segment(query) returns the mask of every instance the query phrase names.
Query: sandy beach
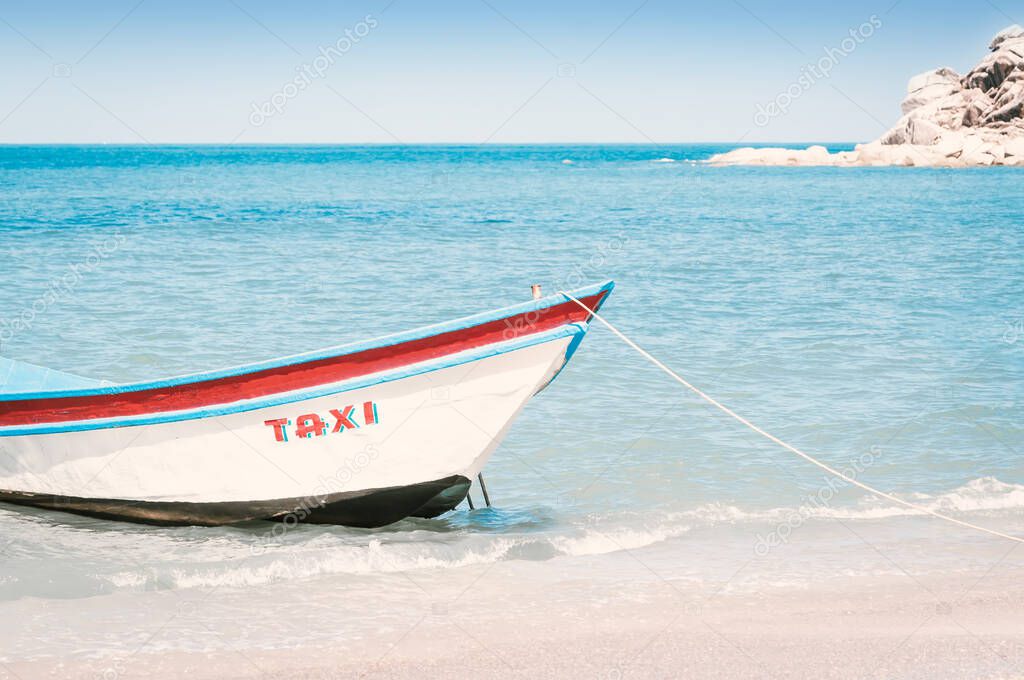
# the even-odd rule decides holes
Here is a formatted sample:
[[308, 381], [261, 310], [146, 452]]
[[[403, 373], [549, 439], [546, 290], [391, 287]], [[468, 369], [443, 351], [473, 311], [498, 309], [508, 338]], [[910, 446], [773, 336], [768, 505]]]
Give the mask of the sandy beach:
[[[620, 599], [580, 606], [564, 606], [552, 592], [536, 592], [529, 616], [477, 618], [487, 604], [467, 596], [465, 608], [426, 610], [413, 606], [406, 630], [387, 631], [336, 644], [256, 652], [243, 647], [214, 653], [141, 653], [128, 659], [7, 664], [9, 677], [99, 677], [290, 678], [380, 677], [384, 678], [547, 677], [859, 678], [1024, 678], [1024, 589], [1008, 574], [972, 585], [960, 579], [903, 579], [865, 584], [861, 590], [838, 593], [827, 588], [773, 592], [757, 596], [716, 595], [701, 605], [669, 583], [651, 587], [644, 603]], [[329, 616], [310, 624], [331, 626]]]
[[[45, 677], [108, 678], [131, 677], [260, 678], [669, 677], [732, 678], [1024, 678], [1024, 589], [1019, 582], [1024, 552], [987, 539], [952, 542], [926, 520], [912, 520], [924, 534], [903, 544], [888, 542], [870, 525], [853, 528], [860, 537], [843, 546], [854, 569], [842, 576], [814, 569], [814, 562], [835, 557], [814, 545], [819, 527], [775, 555], [749, 557], [749, 544], [737, 533], [732, 540], [735, 553], [716, 556], [717, 578], [680, 577], [665, 546], [544, 562], [512, 560], [450, 570], [424, 570], [395, 574], [386, 596], [373, 577], [317, 580], [249, 589], [224, 587], [136, 594], [131, 611], [125, 594], [46, 603], [43, 614], [34, 598], [5, 605], [4, 638], [49, 634], [57, 646], [66, 635], [95, 641], [92, 651], [5, 664], [11, 678]], [[943, 554], [950, 567], [937, 571], [929, 549]], [[745, 547], [747, 560], [736, 559]]]

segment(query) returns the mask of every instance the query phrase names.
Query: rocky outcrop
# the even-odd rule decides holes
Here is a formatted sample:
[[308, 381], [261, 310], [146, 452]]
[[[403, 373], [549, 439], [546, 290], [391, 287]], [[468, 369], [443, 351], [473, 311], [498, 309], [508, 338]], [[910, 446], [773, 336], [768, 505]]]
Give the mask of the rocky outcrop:
[[832, 154], [818, 145], [806, 149], [744, 148], [713, 156], [709, 161], [716, 164], [761, 165], [826, 165], [849, 166], [880, 165], [967, 166], [992, 165], [1024, 165], [1024, 27], [1013, 25], [999, 32], [990, 43], [988, 55], [964, 76], [945, 66], [916, 76], [908, 82], [907, 95], [901, 103], [902, 115], [895, 125], [875, 141], [859, 145], [852, 151]]

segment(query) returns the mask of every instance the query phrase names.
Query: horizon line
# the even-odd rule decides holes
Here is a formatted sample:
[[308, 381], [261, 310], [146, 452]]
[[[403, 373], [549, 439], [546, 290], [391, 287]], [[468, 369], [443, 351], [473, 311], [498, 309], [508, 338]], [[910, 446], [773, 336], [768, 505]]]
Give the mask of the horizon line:
[[739, 146], [794, 145], [840, 145], [859, 144], [865, 142], [852, 140], [798, 140], [792, 141], [775, 140], [750, 142], [724, 141], [606, 142], [599, 141], [575, 142], [548, 141], [544, 142], [476, 142], [454, 141], [412, 142], [316, 142], [312, 141], [250, 142], [245, 143], [233, 142], [199, 142], [195, 141], [167, 142], [98, 142], [94, 141], [26, 142], [8, 142], [0, 141], [0, 147], [57, 147], [61, 146], [160, 147], [190, 146], [233, 147], [325, 146], [364, 146], [387, 147], [445, 146], [486, 147], [531, 146], [624, 146], [647, 147], [708, 145]]

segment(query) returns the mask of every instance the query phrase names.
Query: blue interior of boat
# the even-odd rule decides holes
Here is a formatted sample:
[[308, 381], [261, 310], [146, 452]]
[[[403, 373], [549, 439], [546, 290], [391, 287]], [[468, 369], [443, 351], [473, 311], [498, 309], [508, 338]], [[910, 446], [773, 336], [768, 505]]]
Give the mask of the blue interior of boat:
[[0, 394], [11, 394], [70, 389], [80, 389], [107, 386], [113, 384], [105, 381], [87, 378], [8, 358], [0, 357]]

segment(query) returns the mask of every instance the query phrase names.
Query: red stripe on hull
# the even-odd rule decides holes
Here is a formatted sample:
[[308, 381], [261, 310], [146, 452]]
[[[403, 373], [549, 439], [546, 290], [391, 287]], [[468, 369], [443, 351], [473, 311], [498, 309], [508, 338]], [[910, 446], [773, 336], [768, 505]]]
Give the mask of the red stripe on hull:
[[[539, 333], [570, 323], [587, 321], [590, 315], [572, 301], [500, 319], [475, 326], [389, 346], [234, 376], [161, 388], [77, 397], [59, 397], [0, 402], [0, 427], [133, 416], [198, 408], [256, 398], [333, 383], [398, 368], [491, 344]], [[581, 300], [592, 309], [600, 305], [608, 290]]]

